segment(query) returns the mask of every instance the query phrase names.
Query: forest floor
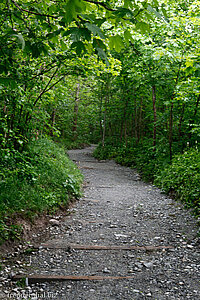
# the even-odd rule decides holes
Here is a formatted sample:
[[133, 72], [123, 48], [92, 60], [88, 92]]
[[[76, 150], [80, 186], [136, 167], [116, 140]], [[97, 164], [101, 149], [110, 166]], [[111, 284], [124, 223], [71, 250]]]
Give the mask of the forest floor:
[[[0, 299], [42, 299], [91, 300], [166, 299], [173, 300], [184, 299], [200, 299], [200, 243], [197, 234], [197, 222], [189, 212], [184, 209], [182, 205], [162, 194], [160, 190], [148, 183], [143, 182], [135, 170], [118, 165], [112, 161], [97, 161], [92, 156], [93, 146], [80, 150], [70, 150], [69, 155], [78, 165], [85, 177], [84, 190], [84, 196], [70, 208], [70, 215], [61, 218], [57, 217], [51, 221], [51, 234], [48, 240], [39, 243], [32, 253], [25, 252], [11, 256], [5, 260], [1, 274]], [[15, 282], [5, 278], [8, 272], [28, 278], [28, 286], [21, 281]]]

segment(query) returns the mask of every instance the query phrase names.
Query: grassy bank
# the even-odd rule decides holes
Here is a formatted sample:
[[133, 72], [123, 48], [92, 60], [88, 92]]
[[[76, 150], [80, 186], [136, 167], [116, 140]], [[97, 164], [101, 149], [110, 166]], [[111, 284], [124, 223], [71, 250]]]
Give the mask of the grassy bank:
[[20, 234], [20, 227], [15, 225], [15, 220], [17, 216], [32, 219], [37, 215], [49, 211], [53, 211], [58, 208], [66, 206], [70, 199], [79, 197], [81, 192], [82, 175], [73, 162], [67, 156], [63, 148], [50, 140], [46, 139], [41, 139], [28, 145], [27, 149], [21, 153], [17, 151], [2, 150], [0, 164], [1, 169], [0, 178], [0, 243], [4, 241]]
[[157, 151], [152, 151], [151, 142], [147, 141], [137, 146], [129, 144], [126, 145], [122, 143], [115, 144], [108, 141], [103, 148], [101, 142], [92, 154], [98, 159], [114, 159], [116, 162], [129, 167], [137, 168], [144, 180], [151, 181], [165, 192], [172, 195], [176, 198], [181, 200], [188, 208], [192, 208], [197, 216], [200, 216], [200, 153], [198, 149], [186, 149], [184, 153], [179, 153], [174, 156], [170, 163], [168, 153], [162, 151], [163, 144], [157, 148]]

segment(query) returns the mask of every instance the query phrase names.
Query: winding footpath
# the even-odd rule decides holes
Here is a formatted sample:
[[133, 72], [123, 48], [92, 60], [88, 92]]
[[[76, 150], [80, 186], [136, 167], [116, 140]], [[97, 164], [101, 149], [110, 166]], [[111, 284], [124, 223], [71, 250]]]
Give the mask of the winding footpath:
[[143, 182], [135, 170], [120, 166], [112, 161], [97, 161], [92, 156], [93, 146], [82, 150], [73, 150], [69, 151], [70, 158], [75, 161], [85, 176], [84, 195], [70, 210], [70, 214], [61, 220], [58, 218], [52, 226], [52, 238], [43, 243], [32, 254], [22, 254], [13, 260], [12, 272], [17, 275], [12, 279], [26, 278], [26, 286], [18, 287], [12, 280], [3, 285], [0, 299], [28, 299], [32, 299], [101, 300], [156, 299], [161, 300], [200, 299], [200, 245], [197, 232], [196, 220], [178, 203], [161, 194], [160, 190], [150, 184]]

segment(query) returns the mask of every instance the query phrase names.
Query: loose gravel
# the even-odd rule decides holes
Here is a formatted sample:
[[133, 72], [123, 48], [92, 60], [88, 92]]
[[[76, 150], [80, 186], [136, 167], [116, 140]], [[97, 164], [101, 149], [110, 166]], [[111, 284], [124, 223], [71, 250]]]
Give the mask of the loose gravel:
[[[69, 150], [69, 155], [77, 164], [85, 176], [84, 195], [69, 211], [70, 215], [62, 219], [58, 217], [50, 220], [51, 239], [46, 244], [61, 246], [60, 250], [42, 247], [31, 253], [23, 252], [23, 246], [19, 246], [18, 251], [9, 255], [2, 263], [0, 290], [0, 299], [58, 299], [77, 300], [81, 299], [88, 300], [156, 299], [161, 300], [168, 299], [172, 300], [185, 299], [200, 299], [200, 242], [197, 236], [197, 222], [191, 214], [179, 203], [162, 194], [160, 190], [148, 183], [143, 182], [135, 170], [120, 166], [112, 161], [97, 161], [92, 156], [93, 146], [82, 150]], [[111, 280], [107, 279], [99, 281], [69, 281], [42, 283], [27, 285], [23, 282], [13, 282], [10, 278], [15, 274], [27, 274], [93, 276], [130, 276], [134, 278]], [[78, 250], [68, 247], [68, 244], [112, 246], [128, 245], [133, 246], [172, 246], [172, 249], [163, 249], [151, 251], [137, 250]]]

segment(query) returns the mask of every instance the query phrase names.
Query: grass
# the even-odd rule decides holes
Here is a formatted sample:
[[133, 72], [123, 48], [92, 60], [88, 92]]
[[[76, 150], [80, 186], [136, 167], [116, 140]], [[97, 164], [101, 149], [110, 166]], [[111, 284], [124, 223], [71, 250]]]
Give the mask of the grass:
[[0, 181], [0, 243], [14, 236], [18, 238], [21, 229], [15, 225], [15, 217], [20, 215], [25, 218], [33, 219], [36, 215], [44, 212], [53, 211], [58, 208], [66, 206], [72, 198], [78, 198], [81, 194], [82, 175], [74, 163], [70, 160], [61, 146], [56, 144], [48, 139], [43, 139], [30, 143], [25, 151], [21, 153], [17, 151], [2, 151]]

